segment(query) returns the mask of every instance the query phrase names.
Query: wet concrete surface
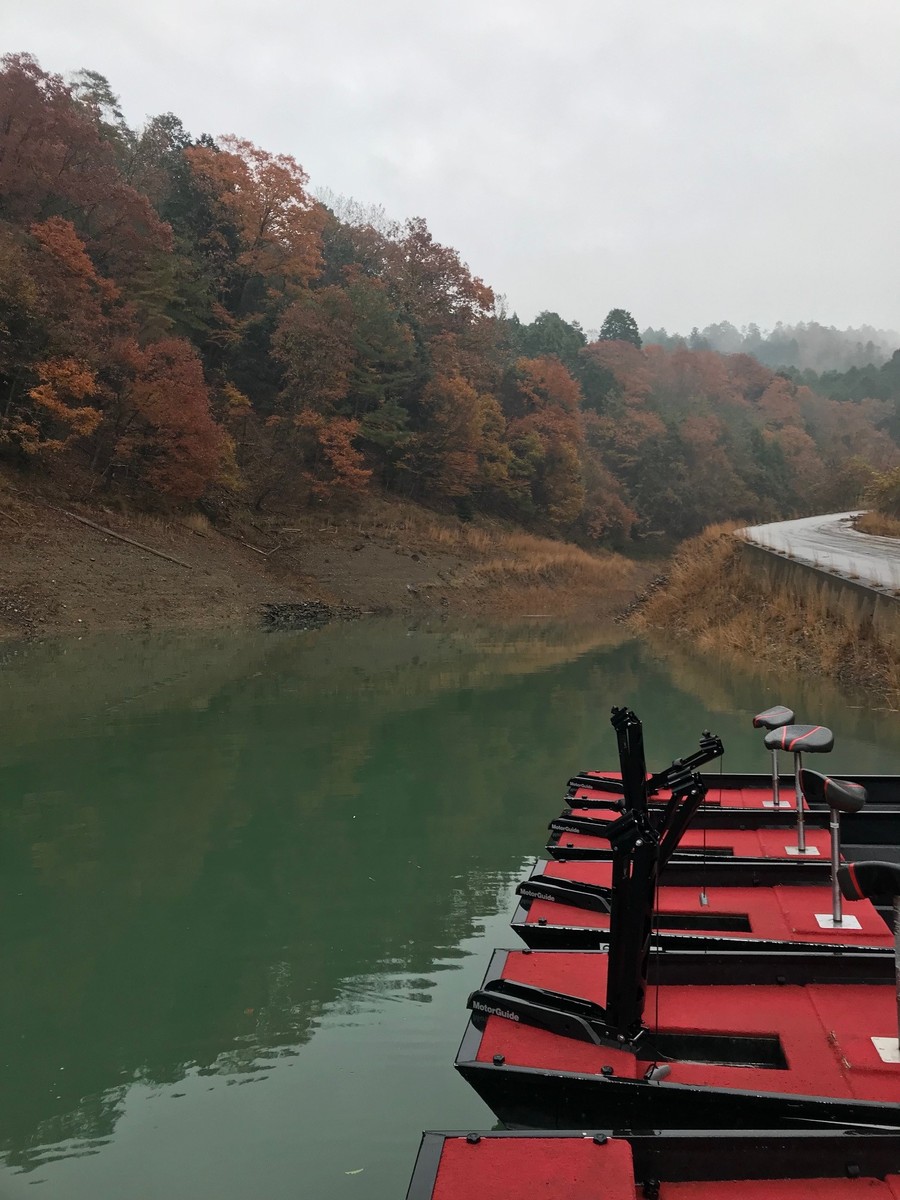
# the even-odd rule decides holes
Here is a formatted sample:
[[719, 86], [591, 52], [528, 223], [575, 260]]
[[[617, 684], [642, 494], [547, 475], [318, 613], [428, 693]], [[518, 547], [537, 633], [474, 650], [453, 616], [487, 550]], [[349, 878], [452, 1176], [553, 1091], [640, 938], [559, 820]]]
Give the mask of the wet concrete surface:
[[856, 512], [844, 512], [754, 526], [739, 531], [747, 540], [759, 546], [810, 564], [834, 574], [881, 590], [900, 591], [900, 540], [859, 533], [851, 525]]

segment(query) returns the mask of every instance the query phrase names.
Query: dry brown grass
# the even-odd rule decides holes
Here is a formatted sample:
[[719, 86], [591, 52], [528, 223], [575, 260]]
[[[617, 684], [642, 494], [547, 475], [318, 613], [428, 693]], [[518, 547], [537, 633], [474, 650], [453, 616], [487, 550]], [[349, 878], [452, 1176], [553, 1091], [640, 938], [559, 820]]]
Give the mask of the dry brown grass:
[[589, 552], [570, 543], [560, 542], [522, 532], [465, 525], [455, 529], [435, 524], [424, 533], [431, 546], [453, 550], [469, 563], [453, 584], [454, 590], [483, 594], [498, 611], [505, 613], [530, 611], [545, 614], [569, 613], [577, 609], [607, 614], [623, 606], [639, 584], [640, 568], [622, 556], [607, 552]]
[[509, 544], [502, 544], [494, 548], [505, 552], [474, 565], [469, 574], [470, 581], [487, 585], [502, 581], [534, 585], [586, 583], [603, 589], [619, 585], [631, 579], [633, 574], [633, 564], [615, 555], [590, 554], [574, 546], [564, 544], [544, 543], [534, 538], [534, 544], [523, 546], [519, 538], [511, 538]]
[[690, 637], [698, 649], [746, 661], [747, 657], [796, 670], [828, 675], [848, 683], [863, 684], [891, 705], [900, 705], [900, 655], [893, 639], [873, 628], [870, 620], [861, 615], [860, 603], [852, 589], [831, 593], [808, 572], [799, 573], [795, 582], [779, 580], [748, 560], [734, 534], [735, 524], [714, 526], [684, 545], [672, 565], [667, 586], [654, 594], [631, 621], [640, 628], [665, 630]]
[[131, 537], [144, 541], [153, 546], [170, 545], [179, 540], [179, 535], [188, 531], [206, 539], [215, 533], [207, 517], [198, 512], [166, 514], [135, 510], [122, 506], [117, 509], [92, 512], [91, 518], [100, 524]]
[[854, 520], [854, 527], [859, 531], [870, 535], [896, 538], [900, 538], [900, 519], [872, 510], [861, 514]]
[[481, 614], [509, 617], [523, 614], [590, 617], [612, 614], [623, 609], [655, 568], [607, 551], [587, 551], [573, 544], [524, 532], [484, 518], [467, 523], [394, 498], [374, 497], [357, 514], [315, 514], [290, 523], [289, 527], [271, 531], [274, 537], [301, 532], [325, 541], [352, 533], [408, 553], [419, 552], [431, 562], [437, 557], [453, 560], [451, 573], [445, 571], [435, 589], [450, 597], [451, 607]]
[[490, 523], [464, 523], [452, 518], [442, 518], [412, 506], [404, 506], [402, 511], [394, 513], [383, 532], [405, 543], [422, 542], [431, 549], [452, 552], [476, 561], [474, 569], [485, 578], [507, 577], [520, 579], [531, 578], [536, 582], [552, 582], [584, 574], [598, 579], [614, 577], [619, 580], [631, 575], [631, 562], [622, 556], [606, 551], [588, 552], [573, 544]]

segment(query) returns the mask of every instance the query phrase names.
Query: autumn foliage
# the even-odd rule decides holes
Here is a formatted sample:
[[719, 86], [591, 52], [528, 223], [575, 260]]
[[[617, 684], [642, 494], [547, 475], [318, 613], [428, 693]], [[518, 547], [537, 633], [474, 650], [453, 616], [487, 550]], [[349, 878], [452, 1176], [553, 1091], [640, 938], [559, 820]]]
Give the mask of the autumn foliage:
[[852, 503], [872, 470], [896, 470], [900, 432], [900, 368], [885, 364], [874, 394], [830, 399], [787, 372], [775, 372], [747, 354], [718, 354], [701, 346], [644, 344], [630, 313], [614, 308], [592, 341], [578, 325], [546, 311], [528, 325], [501, 312], [490, 287], [472, 273], [456, 250], [438, 243], [421, 217], [394, 224], [377, 211], [314, 199], [304, 169], [289, 155], [270, 153], [237, 136], [193, 138], [171, 113], [152, 118], [142, 130], [128, 128], [104, 79], [87, 71], [74, 86], [20, 54], [3, 58], [0, 73], [0, 456], [17, 465], [61, 473], [75, 486], [119, 490], [144, 503], [241, 502], [264, 510], [345, 503], [380, 488], [469, 517], [480, 511], [584, 541], [618, 543], [653, 533], [686, 536], [716, 518], [765, 519]]

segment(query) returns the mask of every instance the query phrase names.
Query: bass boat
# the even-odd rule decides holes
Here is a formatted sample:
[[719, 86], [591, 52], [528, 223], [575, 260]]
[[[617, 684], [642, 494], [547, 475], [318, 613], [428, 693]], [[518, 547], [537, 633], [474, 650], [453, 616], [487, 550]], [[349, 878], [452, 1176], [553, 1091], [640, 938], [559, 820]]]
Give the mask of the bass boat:
[[606, 1130], [581, 1132], [426, 1132], [423, 1136], [406, 1200], [601, 1200], [734, 1200], [896, 1200], [900, 1200], [900, 1136], [896, 1132], [827, 1130], [801, 1131], [774, 1130], [646, 1132], [615, 1132]]
[[[703, 785], [696, 777], [676, 784], [660, 821], [631, 804], [610, 836], [614, 847], [608, 954], [585, 951], [496, 951], [485, 984], [468, 999], [471, 1016], [455, 1065], [504, 1123], [535, 1128], [587, 1128], [608, 1123], [638, 1128], [776, 1128], [795, 1124], [900, 1127], [900, 1055], [898, 1051], [896, 966], [882, 950], [782, 947], [765, 954], [749, 954], [742, 945], [714, 952], [652, 946], [653, 910], [660, 865], [703, 800]], [[900, 896], [900, 866], [857, 862], [840, 867], [837, 883], [854, 902], [881, 889]], [[624, 780], [634, 780], [643, 757], [640, 723], [629, 710], [614, 710]], [[900, 940], [900, 901], [895, 903]]]

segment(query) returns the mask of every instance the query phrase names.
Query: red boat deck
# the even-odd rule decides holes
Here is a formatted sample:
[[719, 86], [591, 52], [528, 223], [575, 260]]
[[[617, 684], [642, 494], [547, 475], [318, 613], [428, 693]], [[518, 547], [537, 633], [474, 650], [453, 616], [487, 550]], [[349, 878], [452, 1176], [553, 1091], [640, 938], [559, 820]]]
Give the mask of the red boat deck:
[[[750, 922], [750, 931], [721, 930], [720, 936], [828, 943], [866, 947], [893, 946], [893, 935], [870, 901], [843, 901], [844, 916], [856, 916], [861, 928], [826, 929], [819, 925], [815, 914], [830, 914], [832, 901], [830, 886], [712, 887], [705, 889], [709, 905], [701, 906], [699, 888], [660, 886], [656, 909], [662, 913], [745, 914]], [[609, 929], [609, 915], [551, 901], [533, 900], [525, 924], [536, 924], [543, 919], [547, 925], [603, 929]], [[612, 862], [548, 862], [543, 873], [550, 877], [609, 887], [612, 882]], [[703, 935], [720, 935], [715, 929], [704, 928]], [[665, 928], [673, 932], [676, 926], [668, 921]]]
[[[640, 1200], [644, 1193], [636, 1184], [630, 1143], [614, 1137], [599, 1145], [590, 1138], [534, 1138], [521, 1139], [483, 1138], [474, 1144], [461, 1137], [445, 1139], [431, 1200], [600, 1200]], [[722, 1200], [723, 1194], [741, 1200], [900, 1200], [900, 1175], [884, 1178], [727, 1181], [660, 1183], [659, 1200]]]
[[[742, 808], [761, 809], [765, 808], [765, 801], [772, 801], [772, 787], [718, 787], [711, 785], [708, 790], [704, 803], [705, 807]], [[601, 789], [579, 788], [572, 795], [572, 806], [576, 806], [578, 798], [589, 798], [593, 800], [608, 798], [612, 804], [618, 800], [616, 796]], [[794, 790], [783, 785], [780, 791], [781, 807], [796, 808]], [[669, 799], [671, 793], [666, 790], [662, 790], [650, 799], [655, 804]], [[597, 772], [611, 778], [616, 776], [612, 773]], [[598, 810], [592, 810], [595, 816]]]
[[[688, 828], [679, 841], [679, 848], [719, 850], [730, 850], [736, 858], [798, 858], [802, 856], [789, 854], [789, 847], [796, 847], [796, 834], [793, 828], [780, 829], [736, 830], [723, 829], [711, 830]], [[830, 835], [827, 829], [810, 828], [806, 829], [806, 846], [817, 851], [816, 855], [808, 854], [804, 857], [828, 861], [830, 857]], [[567, 833], [560, 836], [560, 847], [572, 846], [608, 851], [609, 839], [598, 835]], [[598, 816], [598, 809], [572, 809], [572, 816], [577, 818], [614, 819], [618, 814], [610, 810], [608, 817]]]
[[[648, 1025], [670, 1032], [778, 1037], [787, 1067], [721, 1065], [716, 1063], [672, 1062], [670, 1074], [657, 1087], [684, 1084], [791, 1094], [900, 1103], [900, 1064], [884, 1064], [871, 1037], [897, 1037], [896, 997], [892, 985], [815, 985], [693, 986], [648, 987], [645, 1012]], [[501, 1053], [510, 1065], [560, 1072], [597, 1074], [608, 1065], [619, 1078], [642, 1079], [648, 1064], [619, 1049], [592, 1045], [491, 1015], [480, 1040], [476, 1061], [487, 1063]], [[588, 952], [510, 952], [506, 958], [502, 977], [603, 1003], [605, 999], [607, 955]]]

